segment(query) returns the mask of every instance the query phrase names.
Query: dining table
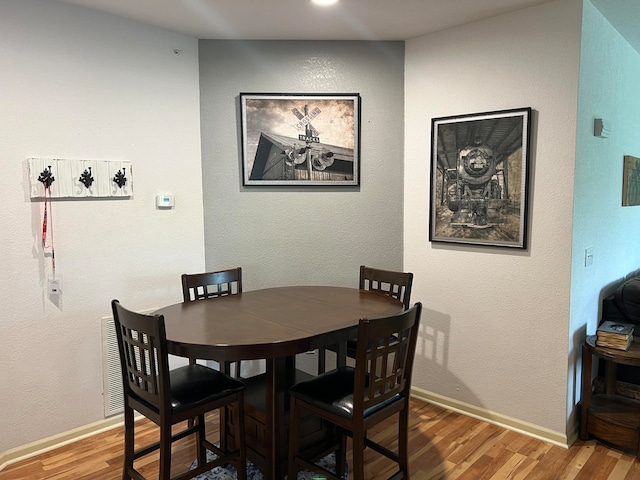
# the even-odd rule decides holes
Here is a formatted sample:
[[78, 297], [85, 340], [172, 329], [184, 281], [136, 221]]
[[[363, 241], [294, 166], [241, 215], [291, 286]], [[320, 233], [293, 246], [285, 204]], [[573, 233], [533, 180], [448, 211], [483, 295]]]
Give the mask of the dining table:
[[[383, 317], [402, 312], [403, 306], [398, 300], [383, 294], [355, 288], [328, 286], [282, 286], [248, 291], [237, 294], [197, 301], [179, 303], [161, 308], [154, 313], [164, 316], [168, 347], [170, 354], [199, 359], [214, 359], [224, 365], [230, 362], [261, 359], [266, 361], [265, 373], [242, 380], [248, 385], [245, 397], [245, 423], [247, 450], [247, 458], [253, 462], [266, 480], [279, 480], [286, 476], [288, 440], [288, 387], [313, 375], [296, 369], [295, 355], [320, 348], [335, 345], [346, 347], [346, 341], [357, 337], [359, 319]], [[221, 413], [221, 444], [233, 443], [233, 415], [228, 411]], [[322, 427], [311, 421], [306, 422], [309, 448], [324, 448], [320, 440]]]

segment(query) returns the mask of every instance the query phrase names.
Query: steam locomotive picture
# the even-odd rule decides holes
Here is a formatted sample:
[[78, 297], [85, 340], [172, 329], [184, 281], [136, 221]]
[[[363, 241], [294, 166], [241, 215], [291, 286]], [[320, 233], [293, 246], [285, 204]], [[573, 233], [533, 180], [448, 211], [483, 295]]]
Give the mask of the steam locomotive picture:
[[519, 247], [524, 248], [525, 240], [527, 175], [530, 122], [530, 108], [432, 119], [432, 163], [431, 186], [430, 241], [438, 241]]
[[493, 150], [480, 144], [467, 146], [458, 153], [457, 164], [455, 168], [447, 169], [445, 173], [446, 199], [447, 206], [453, 213], [450, 224], [475, 228], [487, 228], [505, 221], [502, 210], [506, 203], [502, 196], [503, 187], [505, 183], [504, 169], [498, 167]]

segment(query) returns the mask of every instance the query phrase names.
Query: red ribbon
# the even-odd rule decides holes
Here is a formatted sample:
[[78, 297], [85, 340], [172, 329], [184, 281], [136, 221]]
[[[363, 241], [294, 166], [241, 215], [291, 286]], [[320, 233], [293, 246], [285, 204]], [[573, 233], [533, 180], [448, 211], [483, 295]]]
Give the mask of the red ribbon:
[[[45, 197], [43, 218], [42, 231], [42, 243], [43, 249], [47, 248], [46, 241], [48, 222], [48, 210], [50, 210], [52, 215], [51, 198], [51, 194], [50, 187], [45, 187]], [[53, 222], [50, 229], [51, 244], [50, 246], [51, 250], [52, 264], [53, 271], [55, 272], [55, 255], [53, 237]]]

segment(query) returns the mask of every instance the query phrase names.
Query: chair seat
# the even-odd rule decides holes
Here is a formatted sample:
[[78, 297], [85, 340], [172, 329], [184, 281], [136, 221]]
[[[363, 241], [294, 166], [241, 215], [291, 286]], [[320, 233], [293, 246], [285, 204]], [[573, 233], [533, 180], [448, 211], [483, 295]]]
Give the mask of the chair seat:
[[[310, 404], [333, 412], [347, 418], [353, 417], [354, 407], [353, 399], [355, 376], [355, 368], [345, 366], [325, 373], [306, 381], [300, 382], [290, 389], [290, 394]], [[364, 411], [365, 417], [399, 399], [400, 395], [398, 394]]]
[[[195, 408], [215, 400], [240, 391], [246, 388], [242, 382], [211, 368], [197, 364], [185, 366], [169, 371], [171, 391], [171, 405], [173, 414], [178, 413], [184, 410]], [[159, 414], [158, 408], [137, 395], [132, 394], [137, 400], [151, 410]]]
[[196, 364], [182, 367], [169, 371], [171, 390], [171, 405], [174, 412], [178, 412], [198, 406], [226, 396], [233, 393], [243, 390], [245, 386], [241, 381], [231, 378], [224, 374], [218, 371], [202, 365]]

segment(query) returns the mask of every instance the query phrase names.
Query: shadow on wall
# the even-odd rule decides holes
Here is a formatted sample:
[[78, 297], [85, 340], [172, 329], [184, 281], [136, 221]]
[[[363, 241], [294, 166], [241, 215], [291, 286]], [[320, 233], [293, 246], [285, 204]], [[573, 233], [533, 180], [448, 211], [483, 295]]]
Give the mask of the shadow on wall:
[[[449, 358], [451, 319], [449, 315], [433, 310], [423, 309], [422, 317], [415, 359], [413, 377], [413, 386], [420, 390], [439, 396], [456, 400], [474, 407], [483, 408], [483, 404], [472, 390], [450, 371]], [[482, 371], [478, 370], [479, 376]]]
[[416, 353], [416, 360], [420, 358], [428, 359], [440, 368], [448, 369], [449, 359], [449, 349], [450, 327], [451, 321], [450, 316], [431, 310], [424, 309], [422, 317]]

